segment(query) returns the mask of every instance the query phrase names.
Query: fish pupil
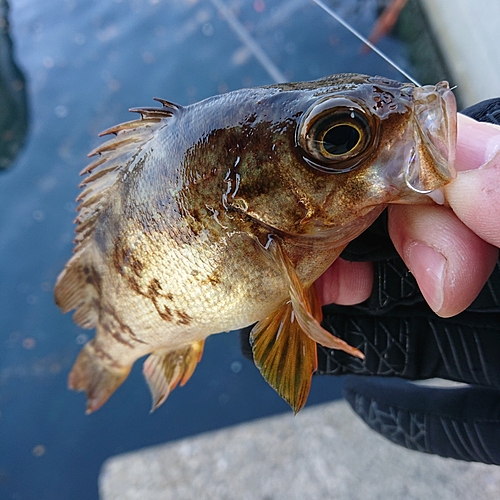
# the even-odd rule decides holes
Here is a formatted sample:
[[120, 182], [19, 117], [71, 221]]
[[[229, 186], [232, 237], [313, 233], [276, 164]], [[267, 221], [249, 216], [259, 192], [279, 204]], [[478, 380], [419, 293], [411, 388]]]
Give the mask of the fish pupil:
[[360, 133], [356, 128], [348, 124], [340, 124], [329, 129], [323, 137], [323, 146], [328, 154], [336, 156], [345, 154], [353, 150], [358, 144], [360, 140]]

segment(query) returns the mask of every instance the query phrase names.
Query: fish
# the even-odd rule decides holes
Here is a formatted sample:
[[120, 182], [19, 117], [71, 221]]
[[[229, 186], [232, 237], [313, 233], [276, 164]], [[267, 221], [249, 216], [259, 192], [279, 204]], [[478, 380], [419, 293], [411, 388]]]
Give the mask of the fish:
[[82, 171], [74, 253], [55, 282], [55, 301], [64, 313], [75, 309], [73, 320], [83, 328], [96, 330], [95, 336], [81, 350], [68, 377], [69, 388], [87, 393], [87, 414], [99, 409], [127, 377], [134, 362], [144, 356], [143, 373], [152, 395], [152, 410], [159, 407], [175, 387], [187, 383], [202, 356], [205, 339], [210, 335], [254, 325], [250, 336], [255, 364], [269, 384], [298, 412], [306, 402], [317, 363], [317, 344], [346, 352], [363, 360], [359, 346], [352, 346], [321, 327], [321, 308], [313, 282], [332, 264], [349, 242], [365, 230], [389, 204], [428, 204], [435, 193], [453, 178], [456, 134], [456, 103], [447, 81], [421, 87], [380, 77], [356, 74], [337, 74], [318, 80], [235, 90], [184, 107], [159, 98], [160, 107], [133, 108], [140, 118], [112, 127], [101, 134], [113, 136], [89, 154], [95, 160]]

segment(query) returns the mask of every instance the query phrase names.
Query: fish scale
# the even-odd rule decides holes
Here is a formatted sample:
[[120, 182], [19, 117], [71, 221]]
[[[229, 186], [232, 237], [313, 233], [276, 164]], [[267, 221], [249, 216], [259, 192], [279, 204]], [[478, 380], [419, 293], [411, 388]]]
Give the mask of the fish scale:
[[186, 383], [201, 358], [204, 340], [210, 335], [255, 324], [251, 337], [255, 361], [264, 377], [297, 412], [305, 404], [316, 365], [316, 343], [363, 358], [361, 351], [321, 328], [321, 312], [313, 284], [350, 242], [372, 223], [388, 203], [433, 203], [425, 193], [443, 186], [452, 178], [457, 115], [453, 96], [446, 83], [419, 88], [379, 77], [343, 73], [317, 81], [291, 83], [231, 92], [185, 107], [159, 99], [162, 108], [135, 108], [142, 118], [106, 130], [115, 136], [90, 153], [98, 158], [83, 171], [75, 252], [56, 282], [55, 300], [64, 312], [75, 309], [74, 320], [84, 328], [96, 328], [96, 336], [83, 347], [69, 376], [69, 387], [87, 392], [87, 412], [96, 411], [126, 378], [135, 360], [149, 353], [143, 369], [156, 409], [177, 385]]

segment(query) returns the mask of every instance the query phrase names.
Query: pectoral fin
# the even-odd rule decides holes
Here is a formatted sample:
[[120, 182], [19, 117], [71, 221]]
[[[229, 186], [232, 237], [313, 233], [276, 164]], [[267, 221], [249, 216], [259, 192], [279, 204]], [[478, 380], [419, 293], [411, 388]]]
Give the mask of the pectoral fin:
[[302, 331], [301, 327], [296, 320], [291, 302], [286, 302], [274, 314], [259, 322], [253, 329], [250, 336], [255, 363], [266, 380], [290, 405], [295, 414], [303, 407], [309, 394], [312, 376], [317, 367], [317, 358], [316, 343]]
[[317, 343], [330, 348], [339, 349], [359, 358], [364, 359], [363, 353], [321, 327], [320, 322], [322, 318], [321, 307], [314, 286], [305, 288], [300, 281], [291, 262], [274, 240], [267, 248], [276, 264], [281, 267], [289, 286], [290, 299], [284, 303], [271, 315], [258, 323], [253, 329], [250, 336], [255, 363], [268, 383], [287, 401], [296, 413], [305, 405], [310, 389], [312, 375], [317, 368]]
[[189, 380], [202, 356], [203, 351], [204, 341], [199, 341], [175, 350], [159, 349], [149, 356], [144, 363], [143, 368], [143, 372], [149, 387], [152, 397], [152, 412], [163, 404], [172, 390], [179, 384], [182, 386]]
[[316, 342], [325, 347], [341, 350], [361, 359], [364, 359], [364, 354], [358, 349], [351, 346], [346, 342], [324, 329], [320, 324], [322, 318], [320, 305], [317, 299], [314, 287], [307, 289], [303, 286], [299, 279], [291, 262], [277, 242], [273, 242], [270, 247], [274, 260], [282, 266], [289, 285], [290, 297], [293, 308], [297, 321], [307, 335]]

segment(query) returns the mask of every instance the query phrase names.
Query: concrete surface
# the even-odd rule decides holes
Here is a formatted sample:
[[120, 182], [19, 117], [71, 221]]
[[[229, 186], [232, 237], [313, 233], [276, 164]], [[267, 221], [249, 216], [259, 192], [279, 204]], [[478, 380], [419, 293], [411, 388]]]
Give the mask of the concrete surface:
[[434, 498], [441, 500], [500, 499], [500, 467], [468, 463], [422, 454], [401, 448], [387, 441], [369, 429], [351, 410], [345, 402], [340, 401], [305, 409], [295, 417], [290, 413], [269, 418], [112, 458], [104, 464], [100, 478], [101, 500], [230, 500], [305, 500], [309, 499], [360, 500], [426, 500]]
[[454, 79], [450, 85], [458, 85], [458, 90], [465, 106], [473, 104], [485, 99], [500, 96], [500, 2], [496, 0], [420, 0], [427, 12], [432, 27]]

